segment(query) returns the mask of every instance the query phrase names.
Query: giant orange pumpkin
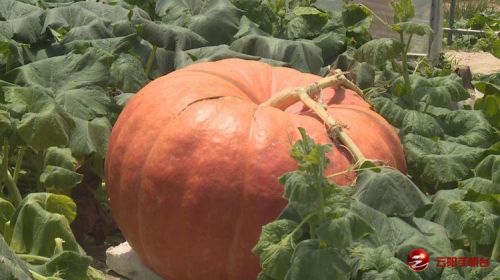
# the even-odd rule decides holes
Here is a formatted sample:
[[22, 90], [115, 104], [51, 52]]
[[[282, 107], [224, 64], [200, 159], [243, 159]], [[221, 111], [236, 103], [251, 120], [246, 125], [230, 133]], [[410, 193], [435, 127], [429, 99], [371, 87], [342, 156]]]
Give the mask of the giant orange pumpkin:
[[[278, 184], [278, 176], [297, 168], [289, 153], [291, 146], [299, 137], [298, 127], [304, 127], [310, 136], [320, 143], [331, 143], [323, 123], [297, 103], [284, 110], [258, 105], [281, 90], [311, 84], [321, 77], [282, 67], [273, 67], [262, 62], [228, 59], [223, 61], [195, 64], [154, 80], [137, 93], [122, 112], [112, 132], [107, 155], [105, 169], [111, 207], [118, 226], [144, 263], [157, 273], [169, 280], [254, 280], [259, 270], [258, 259], [250, 252], [259, 237], [262, 226], [276, 218], [286, 203], [282, 197], [283, 187]], [[379, 160], [405, 171], [406, 167], [400, 142], [392, 127], [380, 116], [371, 110], [368, 104], [351, 90], [325, 89], [323, 99], [329, 106], [329, 113], [344, 125], [346, 130], [367, 158]], [[343, 171], [351, 164], [351, 157], [345, 149], [336, 146], [329, 154], [331, 161], [328, 173]], [[335, 178], [338, 183], [344, 184], [353, 180], [351, 174]]]

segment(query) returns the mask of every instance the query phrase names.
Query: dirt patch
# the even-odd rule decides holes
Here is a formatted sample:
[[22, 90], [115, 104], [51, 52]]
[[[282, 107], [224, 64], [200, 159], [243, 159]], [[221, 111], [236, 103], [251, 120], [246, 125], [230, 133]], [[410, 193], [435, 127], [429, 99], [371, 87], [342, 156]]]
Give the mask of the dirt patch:
[[452, 61], [452, 64], [457, 66], [462, 65], [469, 66], [473, 74], [490, 74], [500, 72], [500, 59], [494, 57], [491, 53], [487, 52], [465, 52], [451, 51], [447, 51], [445, 54], [446, 57]]

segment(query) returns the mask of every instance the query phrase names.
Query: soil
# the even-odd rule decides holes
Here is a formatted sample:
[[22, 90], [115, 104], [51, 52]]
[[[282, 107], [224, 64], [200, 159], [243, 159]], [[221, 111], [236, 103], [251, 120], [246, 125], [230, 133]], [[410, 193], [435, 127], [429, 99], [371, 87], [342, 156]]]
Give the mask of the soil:
[[474, 52], [452, 51], [446, 51], [445, 56], [452, 61], [452, 64], [458, 66], [469, 66], [472, 74], [490, 74], [500, 72], [500, 59], [494, 57], [491, 53], [487, 52]]

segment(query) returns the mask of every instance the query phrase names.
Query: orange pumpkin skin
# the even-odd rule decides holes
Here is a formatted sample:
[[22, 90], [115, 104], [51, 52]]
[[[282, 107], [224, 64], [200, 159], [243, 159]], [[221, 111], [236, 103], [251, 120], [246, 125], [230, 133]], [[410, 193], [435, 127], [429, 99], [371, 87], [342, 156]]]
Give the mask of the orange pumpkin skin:
[[[290, 148], [299, 137], [297, 127], [304, 127], [310, 136], [320, 143], [331, 143], [322, 122], [298, 103], [283, 111], [269, 107], [256, 106], [283, 89], [311, 84], [321, 77], [302, 73], [292, 69], [270, 66], [261, 62], [229, 59], [223, 61], [195, 64], [154, 80], [135, 95], [123, 111], [112, 131], [105, 165], [106, 179], [112, 211], [120, 229], [145, 264], [164, 278], [175, 280], [238, 280], [255, 279], [259, 270], [258, 259], [250, 252], [259, 237], [262, 226], [276, 218], [287, 203], [282, 197], [283, 187], [277, 182], [280, 175], [296, 169], [296, 165], [289, 155]], [[330, 114], [345, 125], [346, 131], [358, 145], [367, 158], [380, 160], [405, 172], [406, 166], [399, 138], [392, 127], [381, 117], [372, 111], [367, 103], [352, 91], [324, 89], [324, 99], [329, 105]], [[331, 161], [327, 174], [346, 170], [352, 159], [344, 149], [334, 147], [329, 154]], [[353, 173], [335, 178], [337, 183], [345, 184], [353, 180]]]

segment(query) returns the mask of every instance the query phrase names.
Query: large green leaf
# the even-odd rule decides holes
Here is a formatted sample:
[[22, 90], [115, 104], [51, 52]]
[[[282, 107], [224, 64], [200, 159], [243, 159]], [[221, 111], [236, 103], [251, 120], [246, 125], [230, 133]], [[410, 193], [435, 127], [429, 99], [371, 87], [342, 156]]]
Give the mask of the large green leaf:
[[49, 261], [42, 265], [32, 265], [31, 268], [39, 274], [42, 275], [52, 277], [56, 277], [56, 279], [73, 280], [83, 280], [81, 279], [95, 280], [88, 277], [89, 269], [90, 265], [92, 262], [92, 258], [72, 251], [64, 251], [60, 253], [51, 257]]
[[401, 22], [392, 25], [392, 30], [396, 32], [403, 32], [405, 33], [419, 35], [419, 36], [428, 35], [432, 33], [433, 31], [431, 27], [429, 25], [420, 23], [412, 22]]
[[249, 60], [259, 60], [260, 57], [245, 54], [231, 50], [228, 45], [221, 45], [217, 46], [210, 46], [188, 50], [184, 52], [190, 59], [189, 63], [197, 62], [216, 61], [228, 58], [239, 58]]
[[291, 172], [280, 177], [280, 182], [285, 188], [284, 197], [288, 200], [291, 207], [297, 211], [302, 218], [304, 218], [312, 213], [316, 213], [322, 209], [321, 200], [323, 197], [321, 187], [314, 184], [315, 179], [301, 172]]
[[259, 257], [262, 270], [265, 275], [274, 279], [284, 279], [284, 278], [290, 267], [292, 257], [296, 239], [302, 234], [300, 230], [292, 236], [294, 230], [297, 228], [298, 224], [294, 221], [281, 219], [263, 226], [259, 240], [252, 251]]
[[57, 103], [69, 113], [74, 116], [89, 120], [99, 116], [107, 115], [111, 100], [102, 87], [106, 85], [109, 79], [108, 67], [103, 63], [102, 58], [94, 52], [88, 52], [84, 54], [75, 54], [71, 53], [64, 56], [54, 57], [31, 63], [27, 65], [16, 68], [3, 76], [4, 80], [26, 87], [40, 88], [44, 89], [45, 93], [53, 97]]
[[408, 216], [413, 214], [417, 210], [431, 203], [428, 199], [408, 177], [394, 169], [386, 168], [382, 168], [379, 172], [368, 170], [364, 170], [360, 172], [357, 178], [353, 197], [367, 205], [387, 215], [391, 215]]
[[404, 112], [404, 116], [400, 126], [399, 126], [401, 135], [405, 135], [411, 133], [417, 134], [423, 136], [432, 138], [433, 137], [444, 137], [444, 132], [438, 122], [433, 116], [420, 111], [412, 110], [407, 110]]
[[409, 169], [412, 176], [422, 182], [431, 186], [435, 187], [441, 184], [454, 183], [466, 178], [472, 174], [471, 170], [475, 167], [478, 162], [486, 155], [486, 149], [472, 147], [447, 141], [434, 141], [428, 138], [413, 134], [409, 134], [403, 137], [403, 143]]
[[80, 183], [84, 176], [75, 172], [77, 160], [73, 157], [69, 148], [64, 148], [50, 147], [45, 154], [44, 166], [44, 170], [40, 177], [40, 181], [47, 189], [60, 191], [65, 189], [69, 189]]
[[343, 23], [347, 30], [346, 32], [351, 44], [358, 47], [371, 40], [371, 36], [369, 30], [373, 19], [373, 15], [370, 9], [364, 5], [356, 3], [348, 3], [342, 10], [342, 15]]
[[398, 41], [394, 39], [381, 38], [372, 40], [366, 43], [356, 50], [355, 57], [358, 60], [362, 62], [367, 62], [376, 66], [381, 67], [385, 65], [386, 61], [395, 58], [399, 56], [404, 46]]
[[180, 26], [185, 27], [200, 35], [208, 41], [210, 45], [216, 45], [228, 43], [234, 35], [238, 31], [238, 27], [242, 13], [228, 0], [197, 0], [193, 1], [173, 0], [158, 0], [156, 4], [156, 14], [160, 17], [163, 22]]
[[96, 154], [102, 158], [105, 156], [108, 142], [108, 139], [111, 132], [111, 124], [107, 118], [96, 118], [90, 121], [77, 118], [74, 118], [75, 126], [70, 135], [69, 146], [76, 157], [80, 158], [89, 155]]
[[[67, 43], [76, 40], [90, 40], [114, 37], [112, 22], [129, 21], [129, 10], [118, 6], [113, 6], [100, 3], [84, 2], [79, 2], [66, 6], [50, 9], [47, 11], [42, 32], [50, 32], [62, 42]], [[133, 10], [132, 15], [140, 18], [147, 17], [147, 15], [137, 15], [139, 10]]]
[[9, 247], [2, 236], [0, 234], [0, 254], [1, 258], [0, 265], [0, 279], [26, 280], [31, 280], [32, 278], [29, 269], [23, 261], [19, 259], [13, 251]]
[[80, 254], [85, 254], [76, 241], [71, 231], [70, 222], [74, 220], [76, 216], [76, 205], [68, 196], [45, 193], [32, 193], [25, 197], [19, 206], [11, 221], [12, 235], [10, 246], [16, 253], [22, 253], [50, 257], [53, 255], [56, 244], [54, 239], [61, 238], [64, 242], [64, 249], [76, 252]]
[[312, 239], [300, 242], [295, 249], [290, 269], [286, 275], [285, 280], [322, 280], [339, 279], [337, 280], [349, 279], [351, 270], [347, 262], [338, 250], [329, 247], [323, 248], [320, 245], [320, 241]]
[[144, 20], [140, 22], [142, 26], [140, 34], [147, 41], [156, 46], [169, 50], [184, 50], [194, 48], [198, 48], [207, 45], [208, 41], [201, 36], [187, 28], [172, 24], [156, 23]]
[[453, 203], [462, 201], [465, 196], [466, 191], [459, 189], [452, 190], [441, 190], [436, 193], [432, 198], [433, 206], [426, 212], [425, 217], [430, 220], [435, 222], [445, 227], [447, 231], [449, 238], [457, 240], [458, 239], [462, 239], [464, 237], [463, 232], [463, 227], [460, 222], [458, 216], [448, 206]]
[[323, 64], [322, 54], [321, 49], [308, 41], [294, 41], [255, 35], [248, 35], [237, 40], [231, 44], [231, 49], [235, 51], [250, 55], [258, 56], [274, 60], [285, 62], [292, 66], [292, 67], [304, 72], [318, 73]]
[[117, 55], [123, 52], [128, 52], [131, 48], [134, 43], [138, 40], [138, 36], [135, 34], [124, 36], [111, 38], [97, 39], [85, 40], [81, 39], [72, 41], [64, 44], [64, 45], [68, 50], [77, 52], [78, 53], [84, 53], [90, 48], [94, 48], [104, 53], [104, 55], [111, 56]]
[[[245, 15], [246, 16], [241, 19], [246, 18], [257, 24], [261, 30], [269, 34], [273, 34], [273, 28], [276, 24], [278, 20], [278, 16], [274, 13], [272, 7], [271, 8], [272, 3], [267, 0], [231, 0], [232, 3], [238, 8], [242, 10]], [[243, 21], [240, 21], [240, 32], [242, 27]]]
[[37, 42], [43, 38], [42, 30], [43, 10], [35, 6], [30, 5], [13, 0], [2, 0], [0, 3], [0, 34], [8, 38], [11, 38], [21, 43], [31, 44]]
[[397, 127], [401, 127], [406, 114], [406, 110], [395, 102], [389, 98], [381, 96], [378, 97], [372, 98], [371, 97], [370, 102], [378, 113], [380, 114], [394, 126]]
[[496, 215], [495, 214], [494, 206], [490, 203], [486, 202], [455, 201], [448, 206], [456, 214], [463, 229], [463, 233], [467, 235], [471, 239], [476, 241], [480, 244], [493, 244], [497, 236], [497, 233], [500, 228], [498, 224], [500, 221], [500, 216]]
[[74, 170], [76, 166], [77, 162], [75, 158], [71, 155], [71, 150], [67, 148], [49, 147], [51, 148], [48, 148], [45, 154], [44, 165], [52, 165], [61, 167], [67, 169]]
[[354, 263], [354, 274], [353, 272], [354, 279], [370, 280], [381, 279], [397, 279], [420, 280], [422, 279], [418, 274], [410, 269], [408, 265], [401, 260], [394, 257], [392, 251], [386, 245], [375, 248], [361, 247], [353, 248], [353, 255], [355, 256]]
[[498, 95], [486, 95], [482, 98], [477, 100], [474, 104], [474, 109], [482, 111], [485, 115], [488, 120], [496, 129], [500, 129], [500, 94]]
[[120, 54], [110, 67], [110, 83], [121, 91], [128, 93], [134, 93], [146, 85], [149, 80], [146, 75], [144, 68], [140, 60], [136, 57], [132, 55], [128, 54]]
[[310, 38], [320, 35], [320, 33], [325, 25], [328, 21], [328, 16], [325, 12], [321, 11], [316, 8], [312, 7], [297, 7], [288, 15], [290, 16], [289, 21], [286, 28], [286, 34], [289, 39]]
[[0, 234], [4, 234], [4, 225], [9, 221], [10, 221], [16, 209], [15, 208], [10, 202], [2, 198], [0, 198]]
[[[4, 88], [6, 100], [13, 109], [23, 114], [20, 122], [16, 124], [17, 131], [22, 140], [37, 151], [41, 151], [51, 146], [67, 145], [69, 140], [69, 133], [73, 123], [71, 117], [55, 103], [45, 90], [40, 88], [15, 87]], [[47, 133], [49, 131], [52, 133]]]
[[[415, 99], [418, 101], [424, 102], [431, 105], [451, 109], [458, 109], [457, 102], [469, 98], [468, 92], [466, 91], [460, 78], [453, 74], [454, 75], [440, 77], [428, 78], [416, 75], [410, 75], [411, 84], [411, 88], [414, 94]], [[402, 78], [397, 81], [402, 82]]]
[[493, 183], [498, 184], [500, 184], [500, 155], [490, 155], [486, 157], [476, 166], [475, 171], [475, 175], [482, 178], [490, 179]]
[[350, 247], [355, 241], [373, 232], [374, 230], [362, 217], [351, 211], [346, 210], [341, 217], [329, 220], [319, 225], [316, 232], [319, 238], [333, 248], [344, 249]]
[[317, 46], [321, 48], [324, 61], [327, 63], [331, 62], [336, 59], [338, 55], [339, 55], [345, 50], [346, 46], [346, 37], [345, 30], [340, 30], [336, 31], [331, 31], [327, 33], [323, 33], [316, 37], [311, 40]]
[[443, 117], [444, 129], [447, 135], [444, 139], [451, 141], [470, 146], [485, 146], [491, 144], [495, 137], [496, 137], [494, 128], [488, 122], [482, 112], [473, 110], [455, 110], [447, 114]]
[[260, 26], [253, 22], [248, 18], [246, 16], [242, 16], [240, 20], [239, 30], [238, 31], [233, 37], [234, 39], [238, 39], [245, 36], [250, 35], [264, 35], [262, 36], [270, 35], [260, 29]]
[[362, 243], [371, 247], [376, 248], [386, 244], [394, 254], [394, 256], [402, 260], [406, 260], [409, 251], [416, 248], [422, 248], [429, 252], [431, 258], [431, 262], [428, 268], [423, 272], [418, 273], [424, 279], [436, 279], [441, 273], [440, 269], [436, 267], [436, 263], [433, 256], [446, 256], [452, 254], [452, 247], [446, 233], [446, 230], [440, 225], [421, 218], [407, 218], [403, 219], [395, 217], [389, 218], [382, 213], [362, 203], [355, 201], [352, 205], [351, 209], [368, 221], [375, 231], [366, 237]]
[[391, 2], [391, 5], [394, 11], [394, 20], [397, 22], [403, 22], [407, 21], [411, 19], [415, 16], [415, 11], [412, 0], [401, 0], [397, 2], [395, 1]]

